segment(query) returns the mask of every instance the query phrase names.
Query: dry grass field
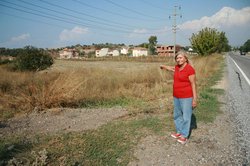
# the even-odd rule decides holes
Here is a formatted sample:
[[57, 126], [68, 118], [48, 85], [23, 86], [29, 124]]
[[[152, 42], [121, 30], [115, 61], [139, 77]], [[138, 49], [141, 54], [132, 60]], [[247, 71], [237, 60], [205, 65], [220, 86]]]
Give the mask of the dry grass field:
[[[49, 69], [38, 73], [18, 72], [9, 71], [4, 67], [0, 68], [1, 77], [0, 82], [1, 110], [0, 117], [2, 119], [11, 117], [17, 113], [30, 112], [35, 109], [39, 111], [56, 107], [81, 107], [97, 105], [101, 105], [107, 103], [114, 103], [118, 105], [130, 100], [129, 105], [136, 107], [137, 103], [134, 101], [143, 101], [149, 104], [152, 103], [159, 105], [157, 101], [171, 98], [172, 94], [172, 73], [166, 72], [159, 69], [160, 64], [175, 65], [172, 57], [159, 62], [142, 62], [110, 61], [95, 61], [91, 62], [83, 61], [75, 61], [57, 60], [53, 66]], [[207, 84], [206, 80], [212, 72], [218, 70], [217, 62], [218, 56], [210, 57], [196, 57], [192, 58], [192, 62], [197, 71], [198, 88], [201, 88]]]
[[11, 72], [2, 67], [0, 70], [1, 76], [0, 80], [1, 98], [1, 118], [12, 116], [13, 113], [24, 112], [29, 112], [35, 109], [43, 111], [42, 110], [55, 107], [76, 107], [99, 103], [103, 101], [120, 100], [130, 100], [143, 99], [145, 101], [158, 98], [161, 94], [162, 89], [168, 89], [167, 80], [171, 80], [171, 73], [163, 73], [159, 68], [160, 63], [121, 62], [114, 62], [110, 61], [98, 62], [72, 61], [57, 60], [51, 69], [37, 73], [31, 73]]

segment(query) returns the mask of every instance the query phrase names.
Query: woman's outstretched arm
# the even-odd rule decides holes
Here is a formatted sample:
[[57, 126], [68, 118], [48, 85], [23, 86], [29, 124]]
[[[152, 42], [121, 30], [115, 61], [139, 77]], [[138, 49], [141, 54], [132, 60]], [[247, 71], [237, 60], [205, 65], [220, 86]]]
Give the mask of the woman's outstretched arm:
[[175, 67], [174, 66], [170, 66], [162, 65], [161, 64], [160, 69], [164, 70], [173, 71], [174, 73]]

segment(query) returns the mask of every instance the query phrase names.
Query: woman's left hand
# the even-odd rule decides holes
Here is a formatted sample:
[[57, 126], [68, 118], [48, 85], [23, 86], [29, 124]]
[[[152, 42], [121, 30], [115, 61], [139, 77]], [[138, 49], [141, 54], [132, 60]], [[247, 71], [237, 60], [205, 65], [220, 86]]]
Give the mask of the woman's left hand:
[[197, 100], [195, 99], [193, 99], [192, 103], [192, 107], [195, 108], [197, 107]]

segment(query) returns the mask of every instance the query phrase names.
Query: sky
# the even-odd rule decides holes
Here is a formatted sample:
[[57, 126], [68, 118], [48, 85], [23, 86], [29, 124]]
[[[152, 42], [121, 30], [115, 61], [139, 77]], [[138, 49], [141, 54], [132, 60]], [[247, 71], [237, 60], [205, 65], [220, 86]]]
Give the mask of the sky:
[[[85, 45], [89, 45], [103, 43], [108, 43], [132, 45], [147, 43], [150, 36], [157, 36], [157, 44], [168, 45], [178, 44], [184, 46], [190, 46], [190, 39], [192, 34], [196, 34], [205, 27], [214, 28], [219, 32], [225, 32], [231, 46], [242, 46], [250, 37], [250, 0], [154, 0], [156, 1], [148, 0], [0, 0], [0, 47], [13, 48], [20, 48], [29, 45], [39, 48], [59, 48], [78, 44]], [[176, 25], [176, 35], [174, 35], [173, 30], [174, 25]]]

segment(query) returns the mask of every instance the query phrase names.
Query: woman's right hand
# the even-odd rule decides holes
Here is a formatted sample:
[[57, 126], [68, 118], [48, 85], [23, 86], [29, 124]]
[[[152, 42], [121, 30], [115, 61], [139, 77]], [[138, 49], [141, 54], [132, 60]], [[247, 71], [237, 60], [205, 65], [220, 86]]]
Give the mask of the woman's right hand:
[[161, 64], [160, 69], [166, 69], [164, 65], [162, 65]]
[[161, 64], [160, 69], [168, 70], [169, 71], [173, 71], [174, 72], [175, 67], [171, 66], [162, 65]]

